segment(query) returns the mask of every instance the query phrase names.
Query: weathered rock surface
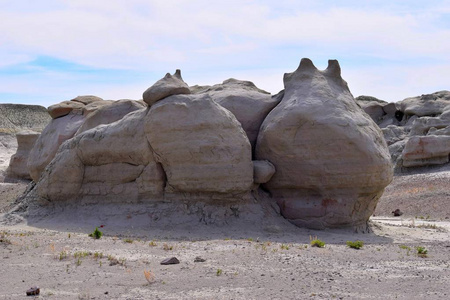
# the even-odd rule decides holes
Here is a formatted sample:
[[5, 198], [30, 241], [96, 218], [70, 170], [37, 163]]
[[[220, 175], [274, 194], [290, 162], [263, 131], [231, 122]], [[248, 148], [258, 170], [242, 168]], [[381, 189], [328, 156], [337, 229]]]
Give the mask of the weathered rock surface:
[[172, 192], [209, 193], [225, 193], [236, 194], [245, 192], [250, 190], [253, 183], [253, 167], [250, 143], [240, 124], [232, 113], [219, 105], [206, 94], [199, 95], [178, 95], [169, 97], [153, 105], [150, 109], [145, 125], [145, 129], [148, 140], [155, 154], [156, 160], [161, 163], [167, 176], [167, 183], [166, 190]]
[[276, 171], [275, 167], [273, 164], [266, 160], [261, 160], [263, 161], [253, 161], [254, 173], [254, 183], [259, 184], [265, 183], [269, 181], [275, 173]]
[[161, 195], [165, 182], [165, 175], [160, 165], [156, 163], [144, 132], [144, 119], [147, 114], [148, 109], [141, 109], [130, 113], [120, 120], [111, 124], [101, 125], [81, 133], [73, 138], [66, 141], [60, 148], [56, 156], [45, 170], [37, 185], [39, 196], [50, 201], [67, 201], [79, 199], [86, 201], [110, 201], [130, 202], [137, 201], [142, 197]]
[[[440, 167], [450, 166], [441, 151], [445, 151], [445, 139], [423, 138], [429, 136], [450, 136], [450, 92], [446, 91], [441, 91], [436, 93], [407, 98], [402, 101], [395, 103], [383, 104], [383, 110], [386, 114], [380, 117], [373, 114], [371, 116], [374, 120], [382, 129], [386, 141], [388, 145], [396, 173], [422, 172], [428, 167], [436, 165], [440, 165]], [[419, 141], [426, 144], [425, 148], [421, 150], [423, 153], [419, 155], [415, 154], [411, 157], [411, 152], [418, 151]], [[433, 153], [442, 153], [437, 156]]]
[[8, 169], [6, 171], [6, 175], [5, 182], [9, 182], [17, 180], [31, 180], [30, 172], [29, 171], [27, 165], [29, 153], [40, 134], [36, 132], [32, 131], [23, 131], [16, 134], [18, 146], [16, 153], [12, 156], [9, 165]]
[[150, 106], [158, 101], [171, 95], [186, 94], [190, 94], [191, 92], [188, 85], [182, 79], [180, 70], [176, 70], [176, 72], [172, 75], [168, 72], [165, 77], [158, 81], [152, 86], [146, 90], [143, 94], [143, 98], [144, 102]]
[[48, 126], [43, 131], [35, 143], [35, 145], [29, 154], [28, 167], [32, 179], [36, 182], [38, 181], [41, 174], [45, 168], [55, 156], [60, 145], [65, 141], [72, 138], [85, 119], [80, 110], [76, 112], [78, 113], [72, 112], [65, 116], [54, 119], [52, 119]]
[[378, 199], [392, 179], [392, 169], [388, 150], [380, 130], [372, 120], [359, 109], [345, 82], [340, 75], [340, 68], [337, 61], [329, 61], [329, 67], [324, 71], [318, 71], [309, 59], [302, 59], [299, 68], [293, 73], [285, 74], [284, 79], [285, 89], [283, 98], [279, 105], [271, 111], [263, 123], [258, 138], [256, 149], [256, 158], [260, 160], [266, 159], [275, 165], [276, 172], [270, 181], [264, 185], [269, 190], [280, 206], [282, 214], [294, 224], [316, 228], [364, 225], [374, 210]]
[[49, 116], [45, 107], [36, 105], [8, 104], [0, 104], [0, 182], [4, 181], [6, 174], [6, 170], [9, 166], [12, 155], [16, 152], [18, 145], [17, 146], [16, 134], [22, 131], [29, 130], [40, 132], [45, 128], [52, 118]]
[[431, 135], [429, 136], [415, 136], [408, 139], [402, 153], [403, 165], [405, 167], [411, 167], [427, 165], [444, 164], [449, 162], [450, 146], [450, 136], [445, 136], [441, 135], [439, 136]]
[[269, 112], [279, 103], [280, 99], [271, 96], [268, 92], [258, 89], [252, 82], [233, 79], [229, 79], [220, 84], [201, 89], [196, 93], [201, 94], [208, 94], [213, 100], [233, 113], [238, 121], [240, 122], [253, 148], [254, 149], [261, 124]]
[[95, 96], [80, 96], [70, 101], [65, 101], [50, 107], [54, 107], [57, 112], [60, 106], [62, 112], [66, 108], [70, 113], [52, 119], [50, 123], [36, 142], [36, 147], [31, 150], [28, 166], [32, 179], [36, 182], [45, 168], [55, 156], [60, 145], [67, 140], [87, 130], [100, 125], [112, 123], [121, 119], [127, 114], [145, 107], [143, 103], [136, 101], [127, 99], [115, 101], [107, 101]]
[[91, 112], [78, 130], [76, 134], [80, 133], [93, 128], [99, 125], [112, 123], [121, 119], [127, 114], [133, 111], [145, 108], [142, 104], [138, 102], [133, 100], [124, 99], [122, 100], [115, 101], [107, 105], [104, 105]]
[[[242, 217], [241, 205], [259, 205], [258, 209], [247, 207], [245, 213], [278, 209], [289, 220], [296, 225], [316, 228], [354, 226], [366, 230], [366, 223], [385, 187], [393, 177], [389, 153], [380, 130], [368, 115], [358, 106], [341, 76], [338, 61], [330, 61], [326, 71], [318, 71], [309, 60], [304, 59], [296, 72], [284, 75], [285, 90], [274, 96], [258, 89], [252, 82], [229, 79], [218, 85], [189, 87], [183, 81], [179, 70], [173, 75], [168, 74], [143, 93], [143, 102], [128, 100], [109, 102], [94, 96], [78, 97], [51, 109], [55, 117], [40, 136], [30, 154], [28, 164], [36, 187], [30, 193], [30, 199], [40, 204], [87, 206], [98, 203], [145, 204], [149, 208], [148, 217], [155, 220], [170, 215], [171, 206], [179, 212], [198, 217], [199, 222], [209, 223], [233, 217]], [[382, 121], [397, 117], [397, 106], [371, 100], [372, 116]], [[391, 146], [401, 143], [408, 132], [389, 126], [392, 133]], [[411, 128], [413, 118], [404, 121]]]
[[48, 112], [50, 116], [54, 119], [67, 115], [74, 110], [81, 110], [85, 105], [82, 103], [74, 101], [64, 101], [57, 104], [52, 105], [48, 107]]
[[400, 102], [400, 110], [407, 115], [416, 115], [420, 117], [425, 116], [433, 116], [438, 114], [442, 114], [445, 109], [450, 105], [450, 93], [447, 91], [440, 91], [432, 94], [427, 94], [415, 97], [407, 98]]
[[26, 130], [30, 130], [38, 132], [41, 132], [47, 125], [50, 122], [51, 118], [48, 114], [46, 108], [42, 106], [36, 105], [8, 104], [0, 104], [0, 134], [15, 134], [22, 131]]

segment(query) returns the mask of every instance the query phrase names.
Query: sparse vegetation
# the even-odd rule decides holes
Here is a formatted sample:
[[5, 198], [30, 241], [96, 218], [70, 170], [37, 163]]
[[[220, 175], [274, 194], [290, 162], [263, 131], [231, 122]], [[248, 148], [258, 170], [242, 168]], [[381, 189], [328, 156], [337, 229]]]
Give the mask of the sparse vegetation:
[[169, 245], [166, 243], [164, 243], [163, 246], [163, 250], [167, 251], [172, 250], [173, 250], [173, 246]]
[[346, 244], [348, 247], [355, 249], [361, 249], [363, 247], [364, 243], [363, 241], [358, 240], [356, 241], [347, 241]]
[[310, 243], [312, 247], [324, 248], [323, 247], [325, 246], [325, 242], [324, 242], [317, 238], [317, 236], [314, 237], [310, 236]]
[[153, 272], [151, 271], [144, 270], [144, 274], [146, 281], [147, 279], [148, 284], [150, 284], [154, 282], [155, 280], [155, 276]]
[[218, 268], [220, 269], [217, 269], [216, 274], [216, 276], [221, 276], [223, 272], [222, 269]]
[[289, 245], [281, 244], [280, 248], [283, 250], [289, 250]]
[[68, 257], [68, 253], [64, 250], [60, 252], [59, 255], [59, 259], [60, 261]]
[[153, 239], [150, 243], [149, 241], [149, 246], [153, 247], [157, 246], [157, 244]]
[[89, 234], [89, 236], [94, 238], [95, 239], [99, 239], [101, 238], [103, 234], [98, 228], [99, 227], [96, 227], [93, 233]]
[[400, 245], [400, 247], [399, 245], [400, 249], [406, 250], [407, 252], [407, 256], [408, 256], [410, 255], [411, 247], [404, 245]]
[[126, 243], [130, 243], [130, 244], [134, 242], [132, 239], [128, 238], [124, 239], [125, 244]]
[[417, 252], [417, 255], [420, 257], [424, 258], [428, 256], [428, 251], [425, 247], [421, 246], [417, 246], [416, 248]]
[[0, 233], [0, 243], [7, 245], [11, 244], [11, 242], [8, 237], [7, 239], [8, 233], [4, 231]]

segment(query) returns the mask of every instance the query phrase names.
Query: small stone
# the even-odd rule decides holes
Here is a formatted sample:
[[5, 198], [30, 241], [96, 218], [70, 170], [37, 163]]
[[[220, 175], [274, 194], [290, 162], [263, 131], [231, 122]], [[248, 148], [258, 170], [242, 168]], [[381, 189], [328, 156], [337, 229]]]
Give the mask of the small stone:
[[168, 258], [162, 261], [162, 262], [159, 264], [164, 265], [179, 264], [181, 262], [175, 257], [170, 257], [172, 258]]
[[199, 256], [197, 256], [196, 258], [195, 256], [194, 262], [204, 262], [207, 260]]
[[26, 291], [26, 295], [29, 296], [38, 295], [40, 294], [40, 290], [39, 287], [32, 287]]
[[393, 215], [396, 217], [403, 215], [403, 212], [400, 211], [400, 209], [395, 209], [397, 210], [392, 211]]

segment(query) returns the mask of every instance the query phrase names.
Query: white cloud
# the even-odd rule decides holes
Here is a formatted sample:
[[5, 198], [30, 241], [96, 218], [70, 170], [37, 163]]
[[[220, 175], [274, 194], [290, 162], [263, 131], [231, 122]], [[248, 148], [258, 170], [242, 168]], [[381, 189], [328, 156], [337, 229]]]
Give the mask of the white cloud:
[[[255, 81], [260, 88], [275, 92], [282, 88], [281, 78], [284, 72], [291, 72], [303, 56], [325, 60], [314, 62], [318, 65], [327, 63], [325, 58], [339, 58], [346, 78], [355, 94], [386, 91], [386, 99], [397, 99], [397, 94], [411, 95], [413, 90], [444, 86], [444, 78], [449, 78], [446, 66], [450, 65], [450, 22], [446, 21], [450, 12], [450, 1], [407, 1], [299, 1], [287, 0], [269, 1], [236, 0], [222, 1], [190, 0], [169, 1], [165, 0], [104, 0], [50, 1], [35, 3], [0, 1], [2, 8], [0, 15], [0, 68], [27, 62], [38, 56], [48, 56], [96, 68], [134, 70], [138, 72], [150, 71], [163, 74], [181, 67], [186, 78], [193, 78], [192, 84], [217, 83], [230, 76]], [[74, 88], [73, 74], [56, 73], [52, 75], [47, 72], [41, 79], [24, 76], [2, 77], [0, 92], [10, 91], [19, 86], [30, 86], [24, 90], [34, 93], [60, 92], [62, 84], [64, 90]], [[136, 89], [140, 82], [133, 85], [126, 83], [108, 89], [105, 82], [103, 90], [88, 82], [76, 82], [82, 90], [114, 91], [121, 94]], [[417, 68], [427, 73], [426, 79], [417, 78]], [[374, 66], [377, 61], [384, 64]]]

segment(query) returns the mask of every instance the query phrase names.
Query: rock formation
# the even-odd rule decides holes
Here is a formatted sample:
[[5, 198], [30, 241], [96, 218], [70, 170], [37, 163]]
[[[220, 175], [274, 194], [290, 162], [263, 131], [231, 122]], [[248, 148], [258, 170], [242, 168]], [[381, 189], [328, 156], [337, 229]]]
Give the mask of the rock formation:
[[12, 181], [25, 179], [26, 180], [31, 180], [30, 173], [27, 166], [28, 157], [31, 150], [40, 133], [32, 131], [23, 131], [16, 134], [18, 146], [16, 153], [12, 156], [9, 165], [8, 169], [6, 171], [6, 175], [5, 182], [10, 182]]
[[[47, 125], [51, 119], [44, 106], [33, 105], [11, 104], [0, 104], [0, 182], [4, 181], [6, 174], [6, 170], [9, 166], [11, 157], [16, 151], [18, 146], [16, 136], [19, 132], [26, 131], [30, 131], [41, 132]], [[25, 152], [21, 150], [14, 163], [19, 162], [26, 162], [26, 158], [24, 156]], [[7, 180], [24, 179], [26, 178], [17, 178], [18, 174], [11, 174], [14, 178], [10, 178]], [[12, 166], [13, 169], [17, 170], [23, 167]], [[25, 177], [29, 178], [29, 174]]]
[[[432, 94], [425, 94], [420, 96], [407, 98], [396, 103], [367, 102], [365, 96], [358, 102], [382, 129], [386, 141], [394, 164], [396, 173], [407, 173], [420, 171], [420, 168], [429, 168], [433, 166], [437, 168], [445, 168], [450, 169], [449, 159], [450, 149], [448, 145], [448, 140], [450, 137], [450, 92], [446, 91], [440, 91]], [[379, 109], [375, 114], [374, 105], [379, 105], [385, 113], [380, 116]]]
[[374, 122], [358, 108], [345, 82], [341, 77], [339, 63], [330, 59], [328, 68], [324, 71], [318, 71], [309, 59], [302, 59], [299, 68], [294, 72], [284, 76], [284, 95], [280, 103], [265, 119], [260, 131], [256, 148], [256, 158], [267, 160], [274, 164], [276, 172], [270, 181], [264, 185], [277, 201], [283, 215], [297, 225], [318, 228], [365, 224], [383, 191], [392, 179], [392, 173], [389, 154], [381, 132]]
[[[280, 206], [282, 215], [296, 225], [317, 228], [350, 226], [364, 227], [386, 185], [392, 180], [392, 170], [388, 151], [379, 129], [356, 103], [341, 76], [338, 61], [331, 61], [326, 71], [318, 71], [309, 59], [303, 59], [298, 70], [284, 76], [285, 90], [274, 96], [257, 88], [252, 82], [229, 79], [218, 85], [190, 87], [183, 81], [179, 69], [172, 75], [168, 74], [144, 92], [143, 102], [128, 100], [106, 101], [94, 96], [79, 97], [50, 107], [48, 112], [54, 117], [36, 142], [30, 154], [29, 167], [36, 186], [29, 194], [29, 199], [41, 204], [69, 203], [79, 205], [118, 203], [154, 203], [154, 208], [160, 205], [183, 206], [187, 211], [192, 203], [199, 207], [209, 205], [209, 211], [202, 210], [200, 219], [214, 218], [220, 214], [238, 216], [238, 209], [234, 204], [258, 203], [262, 198]], [[228, 207], [225, 213], [219, 208], [224, 206]]]
[[197, 91], [193, 87], [193, 93], [204, 94], [208, 94], [212, 99], [225, 108], [233, 113], [236, 118], [241, 124], [254, 150], [257, 137], [262, 123], [267, 115], [281, 100], [277, 97], [272, 97], [268, 92], [258, 89], [252, 82], [233, 79], [229, 79], [220, 84], [218, 84], [211, 87], [206, 87]]
[[52, 160], [55, 156], [61, 144], [67, 140], [87, 130], [103, 124], [107, 124], [112, 123], [121, 119], [127, 114], [131, 112], [146, 107], [143, 103], [131, 100], [105, 101], [98, 97], [92, 96], [79, 96], [69, 101], [64, 101], [59, 104], [52, 105], [48, 108], [48, 112], [53, 118], [36, 142], [36, 147], [33, 148], [29, 155], [28, 166], [32, 179], [37, 182], [44, 169]]

